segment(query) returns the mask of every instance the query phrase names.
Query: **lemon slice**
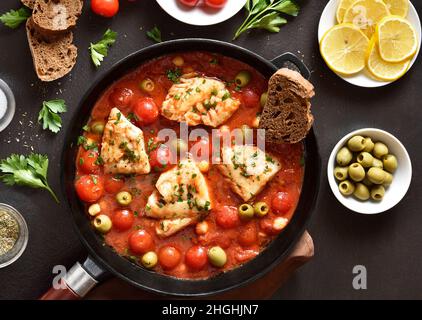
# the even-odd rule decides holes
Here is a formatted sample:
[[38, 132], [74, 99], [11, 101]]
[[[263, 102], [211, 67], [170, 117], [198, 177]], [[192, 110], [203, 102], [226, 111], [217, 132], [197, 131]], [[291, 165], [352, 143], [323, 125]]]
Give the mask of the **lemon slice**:
[[371, 38], [375, 32], [377, 23], [385, 17], [390, 14], [388, 9], [385, 3], [381, 0], [357, 0], [348, 8], [345, 14], [343, 21], [345, 23], [351, 23], [358, 27], [365, 33], [368, 38]]
[[376, 36], [373, 36], [370, 43], [367, 53], [367, 67], [370, 72], [376, 79], [384, 81], [394, 81], [400, 78], [406, 73], [409, 68], [410, 64], [410, 59], [404, 62], [396, 63], [392, 63], [386, 62], [380, 57], [379, 53]]
[[322, 56], [332, 71], [346, 75], [354, 74], [360, 72], [365, 66], [365, 56], [369, 41], [363, 32], [351, 24], [339, 24], [327, 31], [323, 37], [320, 44], [320, 49]]
[[340, 0], [340, 2], [337, 9], [336, 15], [337, 21], [338, 23], [342, 23], [344, 18], [344, 16], [348, 8], [352, 5], [355, 0]]
[[416, 32], [414, 28], [409, 21], [398, 16], [390, 16], [381, 20], [377, 28], [377, 34], [379, 46], [379, 53], [383, 60], [395, 63], [404, 61], [412, 57], [417, 52], [418, 42]]
[[392, 15], [397, 15], [403, 17], [403, 18], [407, 16], [409, 8], [409, 0], [384, 0], [384, 2], [387, 6], [389, 10]]

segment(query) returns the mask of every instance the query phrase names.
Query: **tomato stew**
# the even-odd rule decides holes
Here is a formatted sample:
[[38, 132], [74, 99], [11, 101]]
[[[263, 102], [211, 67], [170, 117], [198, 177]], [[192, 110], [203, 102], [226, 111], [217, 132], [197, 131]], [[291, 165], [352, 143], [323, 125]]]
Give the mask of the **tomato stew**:
[[[204, 52], [188, 52], [175, 55], [167, 55], [148, 62], [117, 81], [105, 91], [93, 108], [90, 119], [78, 140], [79, 148], [76, 164], [75, 188], [80, 198], [86, 205], [87, 214], [97, 231], [104, 234], [105, 243], [110, 246], [120, 255], [142, 266], [177, 278], [196, 279], [208, 278], [223, 271], [228, 271], [254, 258], [282, 231], [293, 215], [300, 195], [304, 170], [303, 165], [303, 144], [290, 145], [266, 146], [266, 150], [281, 163], [281, 169], [249, 203], [253, 206], [259, 202], [268, 210], [247, 219], [241, 219], [238, 210], [245, 201], [234, 192], [225, 178], [215, 165], [210, 165], [209, 171], [203, 170], [213, 208], [193, 224], [168, 237], [159, 237], [156, 232], [158, 220], [146, 217], [145, 212], [148, 198], [155, 189], [155, 184], [161, 173], [173, 167], [166, 164], [167, 153], [156, 146], [159, 129], [170, 128], [179, 133], [180, 123], [163, 118], [158, 112], [169, 90], [180, 75], [194, 72], [203, 76], [224, 81], [231, 96], [240, 101], [240, 108], [223, 124], [232, 130], [243, 126], [256, 127], [257, 116], [261, 111], [260, 97], [267, 89], [267, 80], [250, 66], [228, 57]], [[121, 113], [142, 129], [147, 151], [152, 168], [150, 174], [138, 175], [109, 174], [105, 172], [101, 152], [102, 132], [113, 107], [118, 107]], [[241, 70], [246, 72], [251, 76], [246, 85], [234, 81]], [[192, 141], [187, 147], [191, 147], [198, 141]], [[200, 126], [209, 131], [210, 127]]]

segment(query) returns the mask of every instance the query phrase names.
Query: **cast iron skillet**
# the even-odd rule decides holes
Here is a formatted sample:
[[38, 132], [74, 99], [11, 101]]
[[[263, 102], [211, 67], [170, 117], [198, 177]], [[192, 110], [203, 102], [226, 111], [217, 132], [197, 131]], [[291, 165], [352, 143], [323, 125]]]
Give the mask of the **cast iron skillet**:
[[92, 85], [82, 100], [67, 133], [62, 155], [62, 188], [66, 195], [72, 216], [81, 240], [87, 249], [90, 255], [82, 265], [78, 263], [70, 270], [63, 280], [62, 290], [52, 289], [44, 295], [42, 299], [67, 299], [83, 297], [97, 282], [102, 280], [108, 275], [113, 274], [140, 288], [160, 294], [176, 296], [200, 296], [213, 295], [248, 283], [262, 276], [288, 255], [289, 251], [302, 234], [314, 208], [317, 196], [321, 169], [317, 143], [312, 129], [304, 141], [305, 151], [305, 171], [303, 187], [298, 206], [292, 220], [281, 234], [259, 255], [253, 260], [234, 270], [203, 280], [182, 280], [149, 271], [116, 254], [110, 247], [103, 245], [103, 240], [93, 230], [74, 189], [75, 161], [77, 150], [76, 142], [83, 126], [87, 121], [93, 106], [104, 90], [117, 80], [148, 60], [164, 55], [181, 51], [205, 51], [222, 54], [234, 58], [252, 66], [268, 78], [278, 69], [286, 65], [298, 69], [306, 79], [310, 77], [310, 72], [302, 62], [292, 53], [285, 53], [270, 61], [250, 51], [232, 44], [209, 39], [182, 39], [159, 44], [137, 51], [116, 64], [105, 76]]

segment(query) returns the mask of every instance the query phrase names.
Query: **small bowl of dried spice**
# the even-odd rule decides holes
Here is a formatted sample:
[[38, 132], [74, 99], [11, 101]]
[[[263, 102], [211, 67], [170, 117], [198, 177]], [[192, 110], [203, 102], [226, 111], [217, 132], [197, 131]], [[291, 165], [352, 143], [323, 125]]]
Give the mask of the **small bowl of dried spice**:
[[26, 222], [20, 213], [14, 208], [6, 204], [0, 203], [0, 269], [11, 264], [19, 258], [25, 250], [28, 242], [28, 230]]

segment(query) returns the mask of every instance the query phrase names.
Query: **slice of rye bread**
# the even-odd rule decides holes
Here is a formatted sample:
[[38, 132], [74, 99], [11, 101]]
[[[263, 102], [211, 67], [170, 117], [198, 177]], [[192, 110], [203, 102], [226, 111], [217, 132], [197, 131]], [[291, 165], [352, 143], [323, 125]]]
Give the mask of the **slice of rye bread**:
[[34, 5], [32, 18], [35, 25], [40, 31], [46, 34], [57, 34], [66, 31], [75, 26], [79, 16], [81, 15], [83, 4], [83, 0], [35, 0], [35, 5]]
[[268, 97], [266, 105], [264, 107], [259, 124], [259, 129], [265, 129], [265, 135], [266, 141], [273, 143], [296, 143], [305, 138], [313, 123], [314, 118], [311, 113], [311, 106], [310, 99], [315, 95], [313, 85], [298, 72], [285, 68], [277, 71], [269, 80]]
[[33, 59], [34, 67], [38, 77], [43, 81], [53, 81], [62, 77], [71, 71], [76, 62], [77, 54], [77, 48], [72, 43], [73, 39], [73, 35], [70, 31], [58, 36], [46, 36], [40, 33], [34, 25], [32, 18], [28, 19], [26, 24], [27, 36], [29, 45]]
[[37, 0], [21, 0], [22, 3], [27, 7], [31, 9], [33, 9], [35, 4], [35, 1]]

